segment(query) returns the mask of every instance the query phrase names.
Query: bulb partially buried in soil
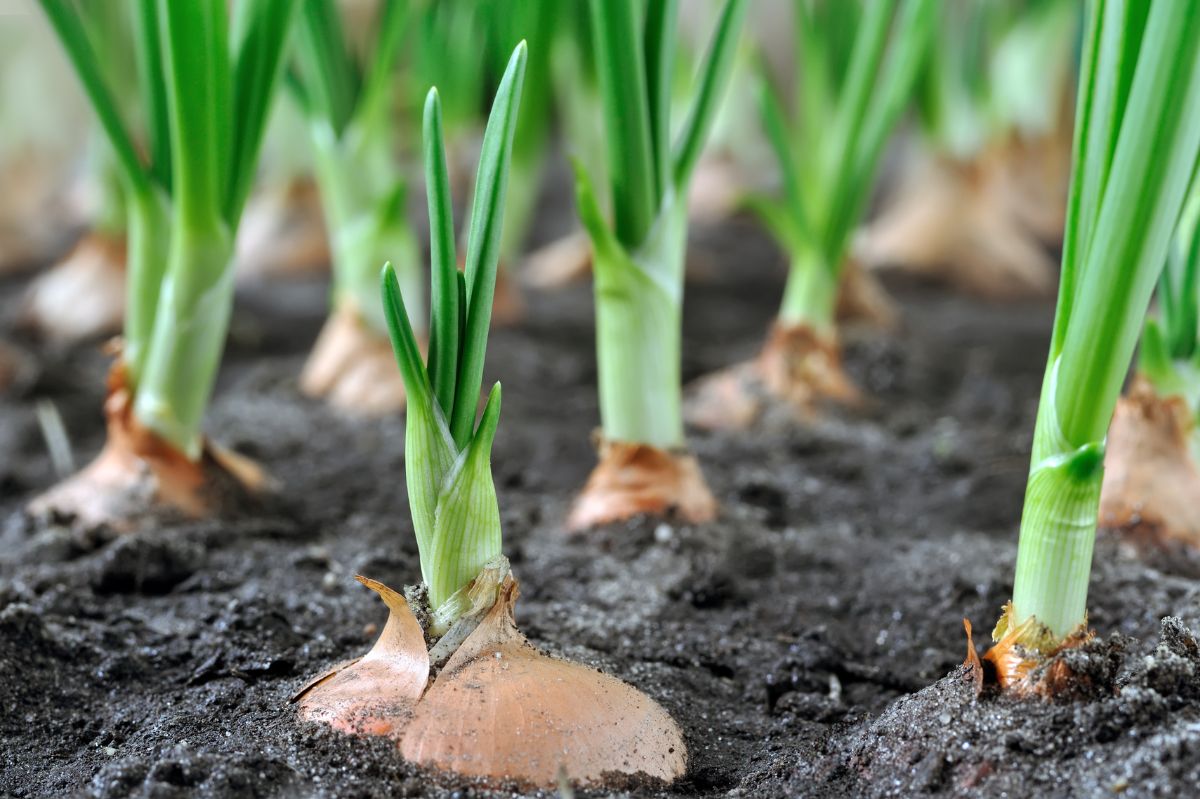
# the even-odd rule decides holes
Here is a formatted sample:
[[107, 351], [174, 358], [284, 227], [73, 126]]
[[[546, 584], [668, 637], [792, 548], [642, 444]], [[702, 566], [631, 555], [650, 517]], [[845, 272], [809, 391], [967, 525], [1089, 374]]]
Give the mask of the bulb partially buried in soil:
[[[1000, 147], [974, 161], [961, 162], [931, 157], [903, 180], [891, 204], [858, 236], [854, 253], [870, 269], [894, 268], [940, 279], [972, 294], [998, 300], [1047, 295], [1054, 285], [1054, 265], [1033, 228], [1050, 229], [1050, 222], [1036, 222], [1047, 214], [1060, 219], [1063, 212], [1051, 200], [1037, 199], [1039, 210], [1031, 210], [1031, 194], [1043, 195], [1030, 188], [1028, 176], [1014, 176], [1015, 163], [1012, 153], [1019, 148]], [[1063, 176], [1063, 209], [1066, 182]]]
[[1161, 397], [1147, 380], [1139, 377], [1134, 382], [1127, 395], [1119, 400], [1108, 435], [1104, 478], [1100, 503], [1099, 522], [1103, 526], [1119, 529], [1146, 543], [1159, 546], [1181, 545], [1200, 550], [1200, 472], [1188, 441], [1194, 433], [1195, 419], [1181, 396]]
[[105, 408], [107, 435], [106, 445], [93, 462], [76, 474], [32, 500], [26, 511], [37, 517], [69, 518], [74, 526], [88, 530], [105, 524], [120, 532], [134, 528], [140, 519], [159, 513], [172, 513], [194, 518], [227, 513], [251, 503], [271, 487], [271, 481], [255, 462], [205, 440], [199, 460], [193, 461], [136, 421], [132, 411], [133, 398], [129, 390], [123, 363], [119, 358], [110, 370]]
[[395, 358], [387, 336], [374, 331], [351, 304], [340, 304], [325, 323], [300, 377], [300, 388], [306, 395], [324, 399], [338, 409], [367, 416], [384, 416], [402, 411], [406, 406], [406, 393], [401, 374], [396, 367]]
[[359, 578], [389, 604], [389, 619], [378, 642], [367, 656], [339, 667], [303, 689], [296, 698], [300, 719], [325, 723], [351, 735], [384, 735], [395, 740], [403, 757], [415, 763], [476, 778], [513, 781], [540, 787], [558, 786], [561, 775], [584, 784], [603, 785], [607, 775], [643, 775], [670, 783], [686, 769], [686, 750], [679, 727], [659, 705], [630, 686], [590, 668], [544, 656], [517, 631], [512, 613], [519, 590], [516, 581], [507, 574], [499, 585], [494, 604], [483, 611], [474, 628], [429, 684], [430, 660], [421, 628], [403, 597], [375, 582]]
[[784, 408], [797, 420], [808, 420], [818, 415], [824, 405], [831, 403], [849, 407], [859, 407], [863, 401], [861, 394], [842, 368], [840, 350], [833, 336], [823, 336], [807, 325], [786, 326], [778, 323], [773, 327], [761, 352], [755, 359], [701, 378], [690, 389], [684, 412], [689, 423], [706, 430], [737, 430], [751, 426], [775, 405]]
[[568, 530], [577, 531], [642, 515], [676, 517], [689, 523], [701, 523], [715, 519], [718, 506], [705, 481], [695, 457], [685, 452], [672, 452], [645, 444], [600, 440], [598, 446], [600, 460], [574, 504], [567, 522]]
[[1085, 623], [1064, 639], [1058, 639], [1032, 616], [1021, 623], [1016, 622], [1011, 602], [1004, 607], [1002, 616], [992, 633], [993, 645], [980, 659], [975, 651], [970, 622], [964, 619], [968, 645], [966, 665], [971, 667], [977, 694], [982, 693], [991, 682], [1006, 694], [1022, 698], [1039, 697], [1046, 699], [1063, 697], [1093, 689], [1090, 675], [1076, 674], [1061, 656], [1064, 652], [1088, 644], [1095, 636]]
[[125, 316], [126, 248], [124, 237], [111, 237], [93, 230], [81, 239], [67, 257], [32, 282], [24, 299], [20, 323], [51, 342], [66, 344], [114, 334], [120, 330]]

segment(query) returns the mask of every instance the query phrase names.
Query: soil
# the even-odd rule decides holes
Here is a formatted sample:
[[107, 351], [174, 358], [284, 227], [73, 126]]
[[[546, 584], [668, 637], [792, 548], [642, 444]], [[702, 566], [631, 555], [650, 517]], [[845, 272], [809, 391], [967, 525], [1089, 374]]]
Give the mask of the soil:
[[[1101, 534], [1089, 607], [1101, 639], [1077, 656], [1103, 676], [1088, 697], [1056, 702], [978, 698], [963, 672], [965, 616], [983, 640], [1010, 592], [1022, 495], [1052, 309], [1050, 302], [991, 307], [926, 285], [891, 283], [905, 316], [899, 333], [851, 330], [845, 336], [847, 369], [876, 402], [865, 413], [798, 427], [767, 421], [750, 433], [695, 435], [690, 440], [723, 510], [713, 524], [683, 525], [642, 520], [572, 537], [563, 532], [569, 501], [595, 464], [588, 433], [598, 421], [590, 286], [529, 296], [527, 321], [494, 331], [487, 372], [505, 383], [505, 406], [493, 457], [508, 555], [523, 586], [517, 617], [529, 639], [551, 653], [600, 667], [652, 695], [680, 721], [692, 753], [687, 777], [670, 789], [634, 782], [618, 795], [636, 797], [1191, 795], [1200, 777], [1200, 662], [1188, 628], [1200, 629], [1200, 594], [1194, 561], [1175, 553], [1145, 553]], [[15, 797], [518, 796], [514, 786], [480, 786], [406, 765], [385, 740], [354, 740], [296, 722], [288, 697], [329, 664], [365, 652], [386, 616], [384, 605], [351, 578], [359, 572], [398, 587], [416, 580], [418, 566], [403, 477], [403, 417], [354, 421], [299, 393], [297, 377], [326, 310], [326, 284], [319, 280], [246, 286], [239, 292], [228, 352], [206, 426], [221, 442], [261, 461], [285, 487], [277, 503], [235, 520], [157, 524], [135, 534], [79, 533], [24, 517], [22, 505], [57, 479], [37, 421], [37, 407], [58, 409], [80, 465], [102, 444], [101, 396], [106, 360], [96, 346], [54, 351], [7, 332], [25, 277], [0, 283], [0, 333], [38, 356], [38, 374], [0, 403], [0, 794]], [[712, 267], [687, 286], [684, 373], [689, 379], [753, 355], [768, 327], [784, 278], [782, 259], [755, 226], [738, 219], [693, 231], [693, 246]], [[540, 239], [570, 228], [570, 202], [548, 203]]]

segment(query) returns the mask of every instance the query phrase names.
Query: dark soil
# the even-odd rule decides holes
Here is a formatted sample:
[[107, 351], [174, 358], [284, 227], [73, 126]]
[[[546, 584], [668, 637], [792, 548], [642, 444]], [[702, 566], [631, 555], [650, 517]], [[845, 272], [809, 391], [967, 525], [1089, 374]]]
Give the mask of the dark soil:
[[[1186, 558], [1147, 557], [1105, 535], [1097, 546], [1090, 621], [1107, 638], [1077, 656], [1108, 667], [1112, 689], [1072, 703], [978, 699], [959, 666], [965, 655], [964, 615], [985, 635], [1009, 595], [1022, 493], [1052, 309], [1048, 302], [994, 308], [926, 286], [893, 285], [906, 319], [900, 333], [848, 332], [847, 368], [878, 402], [864, 417], [736, 435], [694, 435], [691, 442], [724, 509], [715, 524], [683, 526], [644, 520], [572, 538], [561, 529], [569, 502], [595, 462], [588, 435], [597, 421], [590, 287], [530, 297], [527, 323], [495, 332], [487, 369], [506, 384], [504, 413], [493, 460], [509, 556], [523, 587], [517, 618], [531, 639], [549, 652], [601, 667], [651, 694], [677, 717], [692, 749], [688, 776], [669, 791], [642, 786], [622, 796], [981, 796], [1193, 796], [1200, 776], [1200, 660], [1187, 627], [1200, 630], [1200, 592]], [[382, 603], [351, 579], [360, 572], [399, 587], [419, 575], [403, 477], [403, 419], [351, 421], [298, 394], [295, 378], [325, 310], [325, 285], [318, 282], [243, 289], [208, 427], [222, 442], [260, 460], [285, 486], [279, 506], [236, 520], [160, 525], [132, 535], [80, 534], [25, 519], [22, 504], [56, 479], [37, 421], [37, 403], [49, 400], [63, 417], [79, 464], [99, 450], [103, 433], [100, 405], [105, 359], [94, 346], [58, 353], [17, 338], [40, 364], [28, 385], [0, 402], [0, 794], [14, 796], [511, 796], [410, 767], [385, 740], [353, 740], [296, 722], [288, 697], [328, 664], [366, 651], [386, 615]], [[764, 333], [782, 288], [783, 268], [770, 243], [746, 222], [694, 232], [694, 247], [712, 268], [688, 288], [684, 370], [690, 378], [752, 354]], [[6, 331], [22, 281], [0, 285]]]

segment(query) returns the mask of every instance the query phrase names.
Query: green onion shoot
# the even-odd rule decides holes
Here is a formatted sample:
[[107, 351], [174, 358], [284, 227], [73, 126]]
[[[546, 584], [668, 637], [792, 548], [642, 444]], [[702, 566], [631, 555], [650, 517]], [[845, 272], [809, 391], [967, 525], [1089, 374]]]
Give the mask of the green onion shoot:
[[[687, 753], [680, 729], [661, 707], [629, 686], [591, 668], [541, 655], [517, 630], [512, 613], [519, 588], [501, 551], [500, 518], [489, 458], [500, 415], [500, 385], [494, 387], [476, 419], [499, 255], [507, 180], [528, 53], [524, 41], [514, 51], [500, 83], [485, 132], [470, 218], [465, 272], [456, 269], [451, 200], [438, 92], [431, 89], [425, 104], [423, 137], [431, 232], [431, 331], [428, 357], [423, 359], [393, 267], [383, 269], [383, 298], [396, 358], [409, 393], [405, 458], [410, 507], [426, 592], [404, 596], [371, 579], [358, 579], [380, 595], [389, 608], [389, 621], [371, 652], [316, 679], [296, 696], [301, 719], [328, 725], [349, 735], [384, 735], [396, 741], [402, 757], [422, 765], [485, 779], [512, 779], [542, 787], [556, 786], [564, 772], [573, 780], [602, 787], [616, 775], [645, 774], [668, 782], [683, 774]], [[423, 627], [408, 602], [417, 603]]]
[[851, 3], [797, 4], [798, 99], [790, 111], [765, 75], [760, 94], [763, 125], [777, 159], [783, 184], [781, 197], [756, 196], [747, 201], [788, 256], [790, 267], [780, 309], [762, 352], [755, 360], [701, 379], [689, 404], [689, 422], [710, 429], [746, 427], [776, 404], [801, 416], [826, 401], [855, 404], [860, 393], [842, 369], [835, 320], [840, 285], [846, 273], [852, 235], [862, 217], [875, 181], [884, 146], [908, 103], [920, 66], [926, 56], [937, 8], [931, 0], [881, 0], [860, 5]]
[[996, 643], [986, 657], [995, 664], [1000, 685], [1018, 693], [1052, 693], [1063, 671], [1030, 670], [1030, 664], [1087, 638], [1087, 594], [1104, 468], [1106, 436], [1154, 288], [1162, 270], [1200, 152], [1200, 18], [1185, 4], [1102, 0], [1089, 6], [1075, 124], [1074, 159], [1056, 315], [1034, 435], [1032, 457], [1023, 510], [1012, 600], [992, 635]]
[[745, 9], [744, 0], [728, 0], [723, 6], [689, 111], [678, 133], [672, 130], [670, 113], [678, 2], [651, 3], [644, 16], [636, 0], [592, 0], [590, 20], [606, 128], [607, 166], [613, 211], [611, 226], [605, 218], [587, 171], [576, 161], [576, 195], [578, 211], [593, 247], [600, 405], [603, 437], [599, 463], [574, 507], [568, 525], [577, 529], [642, 514], [674, 513], [692, 522], [714, 517], [717, 507], [694, 458], [686, 452], [682, 412], [680, 351], [688, 187], [730, 72]]
[[315, 176], [329, 233], [333, 268], [332, 311], [300, 378], [301, 389], [312, 396], [325, 397], [335, 406], [350, 411], [373, 414], [402, 411], [405, 401], [404, 387], [392, 367], [385, 320], [378, 303], [377, 265], [390, 258], [402, 286], [423, 342], [425, 311], [417, 302], [424, 291], [416, 239], [404, 213], [407, 183], [394, 152], [396, 134], [391, 105], [394, 67], [413, 19], [406, 2], [380, 3], [370, 33], [370, 46], [364, 58], [356, 58], [348, 43], [342, 13], [336, 0], [304, 1], [295, 39], [299, 68], [289, 76], [288, 86], [306, 114], [315, 163]]
[[109, 379], [108, 444], [97, 460], [80, 474], [33, 502], [34, 511], [56, 510], [74, 515], [80, 523], [121, 522], [155, 504], [193, 515], [210, 514], [242, 489], [260, 486], [263, 477], [249, 463], [205, 442], [200, 428], [225, 343], [233, 297], [233, 241], [253, 178], [271, 99], [279, 77], [294, 0], [247, 0], [237, 5], [231, 21], [225, 0], [139, 0], [134, 9], [139, 111], [144, 128], [135, 134], [101, 65], [93, 34], [73, 0], [40, 0], [69, 57], [111, 145], [126, 188], [125, 211], [128, 219], [127, 298], [122, 349]]

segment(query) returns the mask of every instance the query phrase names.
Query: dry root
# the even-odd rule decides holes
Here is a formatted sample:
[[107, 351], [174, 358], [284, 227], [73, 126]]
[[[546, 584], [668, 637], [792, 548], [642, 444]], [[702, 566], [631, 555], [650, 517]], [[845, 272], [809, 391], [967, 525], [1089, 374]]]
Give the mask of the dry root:
[[318, 190], [313, 179], [303, 178], [290, 181], [280, 188], [257, 195], [249, 202], [239, 227], [237, 254], [240, 276], [266, 278], [289, 276], [299, 277], [322, 274], [327, 271], [331, 258], [330, 249]]
[[49, 341], [64, 344], [115, 334], [121, 329], [125, 312], [126, 244], [123, 237], [114, 238], [92, 230], [82, 238], [66, 258], [41, 275], [30, 286], [21, 311], [21, 325], [30, 328]]
[[1032, 211], [1020, 186], [1027, 182], [1011, 176], [1007, 154], [992, 153], [975, 162], [961, 163], [941, 159], [927, 161], [917, 174], [902, 182], [890, 206], [860, 234], [855, 251], [868, 269], [896, 268], [939, 279], [985, 298], [1000, 299], [1048, 295], [1055, 283], [1054, 265], [1032, 227], [1014, 209], [1019, 207], [1027, 214], [1042, 215], [1044, 211]]
[[1189, 447], [1189, 440], [1195, 423], [1193, 415], [1181, 396], [1160, 397], [1147, 380], [1137, 378], [1126, 396], [1119, 400], [1109, 431], [1099, 517], [1100, 525], [1124, 530], [1142, 540], [1160, 546], [1181, 545], [1200, 549], [1200, 471]]
[[330, 315], [317, 340], [301, 375], [299, 383], [302, 391], [309, 396], [326, 399], [331, 405], [342, 410], [372, 416], [382, 416], [402, 411], [406, 405], [406, 392], [389, 340], [371, 329], [353, 306], [342, 304]]
[[660, 706], [630, 686], [593, 669], [542, 655], [516, 628], [513, 614], [518, 592], [517, 582], [508, 575], [475, 627], [432, 679], [430, 654], [421, 628], [404, 598], [376, 581], [358, 579], [381, 595], [389, 609], [389, 619], [378, 642], [366, 656], [339, 666], [304, 688], [296, 698], [301, 719], [325, 723], [351, 735], [384, 735], [394, 740], [405, 760], [475, 778], [515, 781], [540, 787], [556, 787], [561, 774], [585, 784], [601, 784], [612, 774], [643, 774], [669, 782], [681, 776], [686, 767], [686, 750], [679, 727]]
[[970, 622], [964, 619], [964, 627], [967, 635], [968, 653], [965, 665], [970, 667], [977, 695], [994, 685], [1007, 694], [1020, 697], [1039, 697], [1047, 699], [1069, 696], [1082, 687], [1079, 682], [1088, 678], [1073, 671], [1059, 654], [1087, 643], [1095, 636], [1085, 623], [1065, 639], [1059, 640], [1045, 627], [1032, 617], [1019, 624], [1014, 621], [1012, 604], [1008, 603], [992, 634], [993, 646], [980, 658], [975, 650]]
[[118, 360], [110, 371], [105, 410], [108, 437], [102, 452], [85, 469], [32, 500], [27, 510], [34, 515], [69, 519], [83, 530], [105, 525], [121, 531], [132, 529], [140, 519], [159, 513], [178, 514], [193, 519], [237, 510], [270, 488], [270, 481], [257, 463], [205, 440], [199, 461], [193, 461], [136, 421], [132, 411], [132, 395], [128, 389], [123, 364]]
[[839, 349], [835, 340], [820, 335], [807, 325], [787, 326], [775, 324], [761, 353], [754, 360], [737, 365], [700, 379], [691, 391], [685, 410], [689, 423], [707, 430], [734, 430], [749, 427], [773, 406], [783, 406], [797, 419], [810, 419], [819, 413], [823, 405], [831, 403], [854, 407], [862, 404], [862, 395], [843, 370]]
[[578, 531], [643, 515], [676, 517], [691, 523], [710, 521], [716, 516], [717, 504], [704, 479], [696, 459], [687, 453], [668, 451], [644, 444], [600, 440], [598, 446], [600, 460], [574, 504], [567, 522], [568, 529]]

